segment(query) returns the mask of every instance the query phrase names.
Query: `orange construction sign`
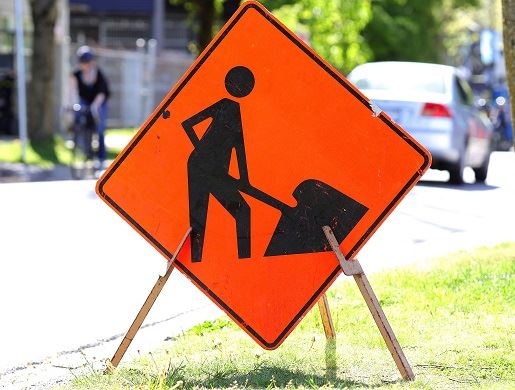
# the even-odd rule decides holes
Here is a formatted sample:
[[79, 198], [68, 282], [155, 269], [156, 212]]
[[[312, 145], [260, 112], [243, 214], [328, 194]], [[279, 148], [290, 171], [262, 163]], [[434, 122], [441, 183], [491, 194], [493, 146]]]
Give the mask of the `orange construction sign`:
[[430, 165], [431, 158], [428, 152], [383, 113], [378, 113], [369, 100], [258, 3], [245, 2], [171, 91], [99, 181], [97, 194], [169, 260], [188, 227], [192, 227], [189, 243], [176, 260], [176, 267], [221, 308], [264, 348], [274, 349], [281, 343], [342, 271], [321, 227], [330, 225], [347, 259], [354, 256]]

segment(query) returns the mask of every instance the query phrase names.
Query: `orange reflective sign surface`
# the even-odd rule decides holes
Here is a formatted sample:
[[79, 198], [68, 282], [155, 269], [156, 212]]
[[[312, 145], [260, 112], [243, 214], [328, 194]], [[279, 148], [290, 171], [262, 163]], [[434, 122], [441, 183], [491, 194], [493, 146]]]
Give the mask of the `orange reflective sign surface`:
[[340, 273], [340, 267], [322, 232], [322, 225], [331, 226], [345, 255], [352, 258], [430, 165], [430, 154], [384, 114], [375, 117], [369, 101], [336, 71], [290, 32], [258, 3], [246, 2], [237, 12], [172, 90], [98, 182], [97, 192], [111, 207], [167, 258], [171, 256], [189, 226], [193, 227], [190, 243], [178, 256], [176, 266], [264, 348], [272, 349], [277, 347]]

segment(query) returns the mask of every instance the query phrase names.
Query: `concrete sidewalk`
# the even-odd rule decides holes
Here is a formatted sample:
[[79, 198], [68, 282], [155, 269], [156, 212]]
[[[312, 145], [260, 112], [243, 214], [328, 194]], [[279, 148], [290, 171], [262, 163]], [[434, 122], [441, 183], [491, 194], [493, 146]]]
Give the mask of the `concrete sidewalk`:
[[28, 165], [21, 163], [0, 163], [0, 183], [32, 182], [43, 181], [70, 180], [72, 179], [70, 168], [64, 165], [57, 165], [51, 168], [44, 168], [34, 165]]

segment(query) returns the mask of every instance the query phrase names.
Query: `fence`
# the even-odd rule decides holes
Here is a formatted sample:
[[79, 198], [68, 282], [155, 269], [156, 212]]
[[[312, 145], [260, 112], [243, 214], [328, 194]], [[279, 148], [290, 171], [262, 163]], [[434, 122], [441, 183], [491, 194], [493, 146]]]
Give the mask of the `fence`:
[[[166, 51], [157, 56], [152, 41], [148, 42], [146, 51], [143, 47], [136, 51], [103, 49], [99, 48], [94, 50], [97, 55], [97, 62], [108, 80], [111, 92], [107, 127], [139, 127], [189, 67], [194, 59], [191, 55], [180, 52]], [[76, 48], [72, 47], [70, 52], [74, 54]]]
[[[163, 51], [158, 57], [155, 52], [155, 48], [151, 43], [137, 50], [119, 50], [96, 48], [97, 60], [109, 83], [111, 94], [109, 104], [108, 127], [139, 127], [180, 78], [193, 62], [194, 57], [182, 51]], [[55, 50], [56, 54], [55, 75], [56, 84], [54, 93], [56, 97], [55, 118], [56, 127], [64, 131], [62, 112], [61, 108], [70, 104], [69, 97], [69, 86], [70, 62], [73, 70], [76, 64], [75, 54], [77, 47], [73, 45], [69, 49], [63, 50], [62, 44], [57, 44]], [[12, 69], [12, 54], [0, 55], [0, 66], [4, 63], [5, 69]], [[27, 81], [31, 80], [30, 69], [31, 55], [29, 50], [26, 60]]]

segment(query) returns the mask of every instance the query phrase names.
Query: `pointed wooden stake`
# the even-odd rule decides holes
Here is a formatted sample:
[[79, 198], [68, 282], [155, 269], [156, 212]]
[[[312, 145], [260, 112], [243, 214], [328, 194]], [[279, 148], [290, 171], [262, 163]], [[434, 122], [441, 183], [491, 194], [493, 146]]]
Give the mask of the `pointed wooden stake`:
[[409, 380], [413, 380], [415, 376], [389, 323], [369, 282], [358, 260], [347, 260], [341, 251], [340, 247], [330, 227], [324, 225], [323, 230], [340, 264], [345, 275], [353, 276], [366, 303], [395, 362], [403, 378]]
[[330, 310], [327, 297], [325, 293], [324, 293], [318, 302], [318, 305], [325, 334], [328, 340], [334, 340], [336, 337], [336, 333], [334, 327]]
[[191, 226], [187, 231], [169, 262], [166, 272], [163, 276], [159, 276], [156, 282], [125, 336], [114, 355], [112, 359], [107, 362], [107, 366], [104, 372], [106, 374], [112, 372], [113, 369], [117, 367], [142, 324], [171, 274], [174, 268], [174, 262], [189, 236], [191, 231]]

